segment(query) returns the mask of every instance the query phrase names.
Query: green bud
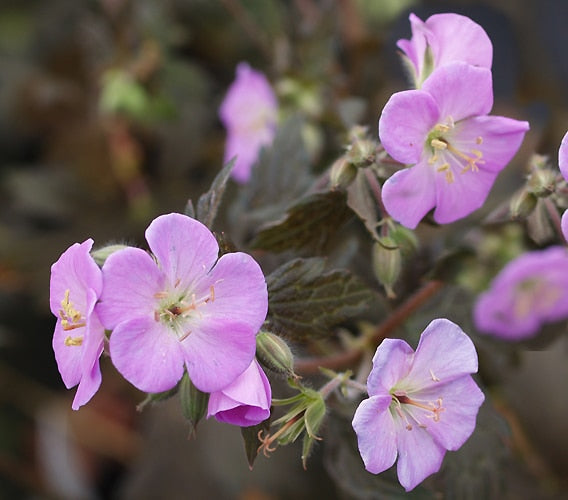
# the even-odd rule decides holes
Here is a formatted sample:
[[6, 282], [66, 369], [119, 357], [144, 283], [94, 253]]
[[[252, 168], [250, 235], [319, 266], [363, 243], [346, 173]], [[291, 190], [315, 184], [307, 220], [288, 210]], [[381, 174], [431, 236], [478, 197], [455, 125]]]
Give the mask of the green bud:
[[403, 255], [409, 255], [413, 254], [417, 250], [419, 246], [419, 242], [413, 230], [407, 228], [398, 224], [396, 224], [393, 228], [389, 230], [389, 235], [395, 243], [400, 249]]
[[284, 340], [280, 337], [270, 332], [262, 331], [256, 336], [256, 352], [258, 359], [263, 366], [276, 373], [289, 377], [297, 378], [297, 375], [293, 372], [294, 358], [292, 352]]
[[375, 275], [378, 280], [384, 287], [388, 297], [393, 299], [396, 296], [392, 287], [399, 278], [402, 266], [402, 260], [401, 251], [394, 239], [388, 236], [382, 238], [377, 242], [373, 246], [372, 256], [373, 268]]
[[335, 161], [331, 168], [330, 175], [330, 179], [332, 188], [336, 188], [345, 189], [350, 186], [356, 177], [357, 173], [357, 167], [353, 164], [347, 161], [346, 157], [341, 157]]
[[519, 218], [523, 219], [530, 215], [534, 210], [537, 204], [537, 199], [536, 195], [530, 192], [525, 189], [522, 189], [513, 196], [510, 203], [510, 211], [511, 217], [515, 219]]
[[112, 244], [114, 245], [109, 245], [95, 250], [91, 252], [91, 255], [97, 264], [101, 267], [109, 256], [116, 251], [124, 249], [129, 247], [127, 245], [119, 244]]
[[527, 191], [537, 197], [546, 197], [553, 193], [555, 189], [556, 177], [556, 173], [550, 169], [546, 168], [539, 168], [533, 170], [530, 174], [527, 181]]
[[317, 434], [325, 417], [326, 407], [323, 397], [314, 400], [307, 408], [304, 415], [305, 427], [306, 432], [303, 439], [302, 456], [302, 460], [303, 468], [306, 469], [307, 460], [311, 452], [314, 442], [321, 439]]
[[180, 400], [183, 414], [188, 420], [190, 424], [190, 435], [194, 435], [199, 422], [205, 415], [208, 405], [209, 397], [209, 393], [204, 393], [196, 388], [186, 373], [185, 372], [180, 384], [179, 392], [180, 394]]

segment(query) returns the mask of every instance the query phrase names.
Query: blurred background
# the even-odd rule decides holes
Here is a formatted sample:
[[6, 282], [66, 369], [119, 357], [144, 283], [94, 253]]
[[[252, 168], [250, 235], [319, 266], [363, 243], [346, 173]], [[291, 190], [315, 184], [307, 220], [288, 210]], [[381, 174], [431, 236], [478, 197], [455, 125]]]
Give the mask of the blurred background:
[[[145, 396], [134, 389], [103, 359], [103, 385], [91, 402], [76, 413], [70, 407], [74, 391], [64, 390], [50, 346], [55, 321], [48, 304], [50, 266], [69, 245], [92, 237], [99, 246], [112, 241], [144, 245], [143, 230], [157, 214], [183, 210], [187, 202], [205, 191], [222, 165], [225, 134], [216, 112], [241, 60], [264, 72], [275, 86], [284, 113], [299, 109], [310, 118], [309, 146], [314, 171], [325, 169], [342, 150], [331, 109], [347, 99], [357, 98], [360, 122], [374, 131], [381, 108], [392, 93], [408, 87], [396, 53], [396, 40], [410, 35], [408, 12], [425, 19], [432, 13], [453, 11], [467, 15], [485, 27], [495, 46], [493, 69], [496, 101], [494, 112], [532, 122], [523, 151], [554, 155], [568, 124], [568, 29], [568, 3], [555, 0], [449, 1], [381, 0], [2, 0], [0, 7], [0, 498], [96, 499], [187, 498], [350, 498], [333, 480], [318, 451], [306, 472], [302, 471], [298, 447], [281, 448], [268, 460], [260, 456], [252, 473], [248, 470], [238, 429], [211, 421], [201, 424], [196, 439], [190, 439], [176, 398], [138, 413], [135, 407]], [[535, 450], [533, 472], [557, 481], [568, 476], [566, 416], [568, 412], [566, 336], [543, 350], [524, 353], [525, 359], [503, 385], [529, 441], [525, 450]], [[499, 182], [521, 183], [522, 174], [517, 170]]]

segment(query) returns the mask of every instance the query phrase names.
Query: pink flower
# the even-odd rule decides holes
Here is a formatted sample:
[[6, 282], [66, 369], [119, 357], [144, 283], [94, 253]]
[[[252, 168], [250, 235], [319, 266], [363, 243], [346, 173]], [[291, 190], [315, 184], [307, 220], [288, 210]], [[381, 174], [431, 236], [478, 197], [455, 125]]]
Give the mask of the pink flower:
[[220, 108], [219, 115], [228, 132], [224, 158], [225, 163], [237, 156], [236, 162], [231, 175], [237, 182], [244, 183], [248, 182], [254, 164], [262, 147], [270, 145], [274, 138], [276, 130], [278, 102], [275, 95], [266, 77], [260, 72], [253, 70], [247, 63], [240, 63], [237, 68], [237, 77], [230, 87]]
[[247, 369], [229, 385], [221, 390], [210, 394], [207, 418], [213, 416], [219, 421], [243, 427], [255, 425], [265, 420], [270, 416], [271, 396], [271, 388], [268, 380], [264, 372], [255, 359]]
[[101, 373], [99, 363], [104, 344], [104, 329], [95, 310], [95, 305], [102, 290], [102, 272], [89, 254], [94, 241], [90, 239], [80, 244], [76, 243], [66, 250], [52, 266], [50, 284], [50, 309], [57, 319], [52, 343], [59, 371], [67, 389], [78, 385], [72, 405], [74, 410], [87, 403], [97, 391], [101, 383]]
[[493, 281], [489, 289], [478, 297], [474, 310], [474, 319], [476, 326], [480, 331], [509, 340], [519, 340], [536, 335], [543, 324], [568, 318], [568, 249], [561, 247], [552, 247], [545, 250], [527, 252], [507, 264]]
[[203, 392], [217, 391], [228, 385], [248, 367], [255, 355], [255, 337], [267, 314], [267, 288], [262, 271], [252, 257], [241, 252], [225, 254], [218, 260], [218, 245], [214, 236], [205, 225], [187, 216], [173, 213], [156, 218], [145, 232], [152, 255], [138, 248], [125, 248], [110, 255], [103, 266], [104, 287], [98, 309], [103, 324], [112, 331], [109, 345], [112, 362], [125, 378], [142, 391], [161, 392], [173, 388], [182, 376], [185, 368], [194, 385]]
[[413, 78], [418, 89], [429, 75], [437, 68], [453, 62], [462, 62], [485, 68], [490, 69], [492, 64], [492, 43], [483, 28], [467, 17], [452, 13], [436, 14], [430, 17], [424, 22], [411, 12], [409, 19], [411, 24], [412, 36], [410, 40], [402, 39], [397, 42], [397, 46], [403, 51], [413, 72]]
[[529, 126], [527, 122], [496, 116], [487, 116], [493, 105], [491, 73], [488, 69], [475, 67], [464, 63], [451, 63], [436, 70], [426, 81], [421, 89], [395, 93], [385, 105], [379, 121], [379, 135], [384, 148], [395, 160], [411, 166], [397, 172], [386, 181], [383, 187], [383, 201], [387, 211], [397, 221], [410, 228], [415, 228], [428, 211], [435, 207], [434, 220], [442, 224], [461, 219], [482, 206], [498, 174], [516, 153]]
[[359, 449], [367, 471], [377, 474], [391, 467], [398, 457], [397, 473], [400, 482], [407, 491], [411, 490], [431, 474], [439, 470], [446, 451], [459, 449], [473, 432], [478, 410], [484, 400], [484, 396], [470, 375], [478, 370], [477, 355], [473, 344], [467, 335], [455, 324], [445, 319], [438, 319], [431, 322], [422, 334], [415, 353], [403, 339], [385, 339], [379, 346], [373, 359], [373, 367], [367, 381], [369, 398], [361, 402], [355, 413], [352, 425], [357, 435]]

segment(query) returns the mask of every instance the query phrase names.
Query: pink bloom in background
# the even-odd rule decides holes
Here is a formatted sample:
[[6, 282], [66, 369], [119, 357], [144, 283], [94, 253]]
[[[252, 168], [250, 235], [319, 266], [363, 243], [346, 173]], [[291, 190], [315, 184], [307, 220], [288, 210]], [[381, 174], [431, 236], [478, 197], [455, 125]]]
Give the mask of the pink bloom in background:
[[255, 425], [265, 420], [270, 416], [271, 396], [271, 388], [268, 380], [263, 370], [255, 359], [241, 375], [229, 385], [221, 390], [210, 394], [207, 418], [214, 416], [218, 421], [244, 427]]
[[419, 88], [429, 75], [437, 68], [453, 62], [462, 62], [485, 68], [490, 69], [492, 64], [492, 44], [488, 36], [482, 27], [467, 17], [452, 13], [444, 13], [431, 16], [424, 22], [415, 15], [410, 13], [409, 19], [411, 24], [412, 36], [410, 40], [402, 39], [397, 42], [397, 46], [403, 51], [412, 70], [416, 87]]
[[568, 250], [563, 247], [552, 247], [545, 250], [527, 252], [507, 264], [493, 281], [489, 289], [478, 297], [474, 310], [474, 319], [476, 326], [480, 331], [509, 340], [519, 340], [536, 335], [543, 324], [568, 318]]
[[458, 450], [474, 431], [478, 410], [485, 397], [470, 375], [477, 371], [478, 365], [475, 347], [467, 335], [455, 324], [445, 319], [438, 319], [431, 322], [422, 334], [415, 353], [405, 341], [397, 339], [385, 339], [379, 346], [373, 359], [373, 367], [367, 381], [369, 398], [361, 402], [353, 417], [353, 427], [357, 435], [359, 450], [368, 471], [377, 474], [391, 467], [398, 457], [397, 473], [400, 482], [407, 491], [411, 490], [427, 477], [440, 469], [446, 450]]
[[99, 363], [104, 344], [104, 330], [95, 311], [95, 305], [102, 290], [103, 283], [101, 271], [89, 254], [94, 241], [89, 239], [80, 244], [76, 243], [63, 253], [56, 263], [52, 264], [50, 284], [50, 309], [57, 319], [52, 343], [59, 371], [67, 389], [78, 385], [72, 405], [74, 410], [88, 402], [97, 391], [101, 383], [101, 373]]
[[237, 156], [236, 162], [231, 174], [237, 182], [244, 183], [248, 182], [254, 164], [257, 160], [261, 147], [270, 145], [274, 138], [276, 130], [278, 103], [275, 95], [266, 77], [260, 72], [253, 70], [247, 63], [239, 63], [236, 72], [236, 78], [230, 87], [220, 108], [220, 118], [227, 130], [227, 139], [224, 157], [225, 163]]
[[463, 63], [452, 63], [439, 68], [426, 81], [421, 89], [398, 92], [391, 97], [383, 109], [379, 122], [379, 136], [384, 148], [395, 160], [411, 166], [397, 172], [386, 181], [383, 187], [383, 202], [390, 216], [407, 227], [414, 229], [429, 210], [435, 207], [434, 220], [442, 224], [449, 223], [464, 217], [482, 206], [498, 174], [516, 153], [529, 126], [527, 122], [496, 116], [487, 116], [493, 105], [492, 83], [490, 70]]
[[249, 366], [255, 354], [255, 337], [267, 314], [267, 288], [262, 271], [252, 257], [241, 252], [225, 254], [218, 260], [218, 245], [214, 236], [206, 226], [187, 216], [173, 213], [156, 218], [146, 230], [146, 236], [152, 255], [138, 248], [126, 248], [110, 255], [103, 266], [104, 287], [98, 309], [103, 325], [113, 330], [109, 343], [111, 360], [125, 378], [142, 391], [155, 393], [171, 389], [181, 378], [185, 367], [194, 385], [203, 392], [218, 391], [231, 383]]
[[[564, 178], [568, 181], [568, 131], [564, 136], [561, 142], [558, 155], [559, 167], [561, 173]], [[568, 210], [566, 210], [563, 215], [561, 221], [561, 225], [563, 234], [566, 241], [568, 241]]]

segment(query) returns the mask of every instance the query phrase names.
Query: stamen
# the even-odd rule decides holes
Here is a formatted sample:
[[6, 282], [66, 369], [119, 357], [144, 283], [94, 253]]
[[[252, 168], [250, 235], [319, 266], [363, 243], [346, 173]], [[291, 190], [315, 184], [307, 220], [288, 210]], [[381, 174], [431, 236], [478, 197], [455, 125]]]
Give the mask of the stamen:
[[448, 143], [442, 140], [438, 139], [432, 139], [430, 145], [436, 150], [444, 150], [448, 148]]
[[428, 411], [432, 413], [432, 415], [427, 415], [428, 418], [432, 418], [436, 422], [440, 420], [440, 413], [446, 410], [442, 405], [443, 401], [441, 397], [436, 400], [436, 405], [432, 402], [428, 402], [428, 404], [424, 404], [417, 401], [410, 399], [408, 396], [402, 395], [398, 396], [395, 396], [401, 404], [408, 404]]
[[59, 310], [59, 316], [61, 320], [62, 329], [66, 331], [80, 328], [86, 326], [85, 321], [81, 321], [82, 319], [82, 314], [74, 308], [72, 303], [69, 298], [70, 292], [68, 288], [64, 294], [64, 298], [62, 299], [61, 304], [62, 309]]
[[481, 145], [483, 142], [483, 138], [480, 136], [478, 136], [475, 141], [477, 143], [475, 144]]
[[433, 369], [429, 369], [430, 374], [433, 381], [438, 382], [441, 380], [437, 377], [435, 375], [432, 370]]
[[65, 346], [81, 346], [83, 342], [83, 336], [75, 337], [67, 336], [64, 341]]

